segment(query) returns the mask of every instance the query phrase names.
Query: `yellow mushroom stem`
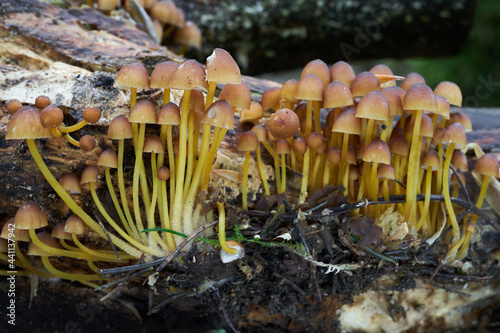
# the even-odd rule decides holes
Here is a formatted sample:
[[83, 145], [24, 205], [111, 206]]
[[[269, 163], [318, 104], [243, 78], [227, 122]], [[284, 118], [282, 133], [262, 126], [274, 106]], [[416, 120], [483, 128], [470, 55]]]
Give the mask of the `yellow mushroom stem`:
[[[60, 197], [68, 206], [72, 212], [83, 220], [85, 224], [101, 237], [106, 239], [106, 235], [98, 223], [93, 220], [82, 208], [77, 205], [71, 197], [62, 187], [52, 174], [41, 157], [36, 147], [36, 142], [32, 139], [26, 139], [30, 152], [35, 162], [47, 181]], [[115, 245], [136, 258], [140, 258], [143, 253], [117, 237], [111, 234], [110, 236], [111, 240]]]
[[67, 257], [77, 259], [91, 260], [95, 260], [99, 258], [97, 258], [89, 255], [80, 251], [77, 252], [64, 249], [56, 248], [49, 246], [44, 243], [37, 237], [35, 229], [29, 229], [29, 233], [31, 241], [37, 246], [41, 249], [45, 251], [54, 255]]
[[165, 105], [169, 103], [170, 101], [170, 89], [166, 88], [164, 89], [163, 90], [163, 105]]
[[341, 159], [340, 164], [336, 185], [340, 185], [340, 184], [343, 180], [345, 172], [348, 167], [346, 163], [347, 157], [349, 138], [349, 133], [343, 133], [342, 147], [341, 152]]
[[76, 235], [77, 234], [72, 233], [71, 236], [73, 241], [77, 246], [80, 250], [86, 253], [91, 256], [97, 258], [94, 260], [102, 261], [106, 261], [117, 262], [122, 260], [133, 259], [135, 258], [131, 256], [126, 254], [120, 253], [120, 259], [118, 259], [114, 253], [106, 253], [103, 251], [98, 251], [90, 249], [80, 242]]
[[[144, 142], [145, 128], [146, 124], [140, 124], [136, 148], [136, 156], [133, 177], [133, 202], [135, 221], [136, 226], [139, 233], [144, 229], [141, 216], [141, 212], [139, 202], [139, 185], [141, 165], [143, 165], [142, 153], [143, 149]], [[150, 199], [143, 196], [143, 202], [145, 203], [146, 211], [150, 210], [149, 209], [149, 201], [146, 206], [146, 202]], [[146, 234], [140, 234], [143, 243], [147, 242], [147, 238]], [[92, 182], [91, 187], [92, 189]]]
[[299, 205], [304, 203], [308, 193], [307, 190], [308, 179], [309, 175], [309, 171], [310, 157], [311, 151], [309, 147], [308, 146], [304, 155], [303, 164], [303, 173], [301, 187], [299, 201], [298, 200]]
[[[153, 180], [153, 186], [152, 199], [149, 212], [147, 216], [148, 228], [152, 229], [156, 228], [155, 221], [155, 212], [156, 204], [158, 196], [158, 192], [159, 182], [157, 174], [158, 170], [156, 160], [156, 153], [151, 151], [151, 167]], [[156, 244], [160, 245], [164, 250], [168, 252], [170, 247], [166, 244], [160, 236], [157, 231], [150, 231], [149, 234], [149, 247], [155, 247]]]
[[286, 154], [281, 154], [281, 185], [280, 193], [285, 193], [286, 189]]
[[185, 179], [183, 197], [185, 197], [189, 188], [191, 182], [193, 170], [194, 158], [194, 153], [193, 155], [194, 147], [194, 141], [198, 139], [194, 137], [194, 117], [195, 113], [194, 109], [190, 110], [188, 118], [188, 134], [187, 141], [188, 139], [187, 148], [187, 167]]
[[418, 110], [411, 115], [415, 115], [413, 132], [409, 157], [408, 162], [408, 171], [406, 195], [406, 201], [404, 215], [405, 219], [410, 227], [416, 225], [416, 205], [417, 183], [421, 146], [422, 142], [419, 135], [420, 131], [423, 112], [422, 110]]
[[127, 231], [128, 234], [134, 238], [137, 233], [137, 231], [134, 226], [129, 225], [129, 224], [125, 217], [120, 205], [113, 186], [112, 183], [110, 173], [110, 169], [109, 167], [105, 167], [105, 176], [108, 189], [108, 191], [112, 199], [115, 208], [118, 214], [123, 225]]
[[82, 129], [86, 124], [87, 126], [88, 122], [84, 120], [81, 120], [81, 121], [73, 125], [69, 126], [62, 126], [57, 127], [57, 130], [62, 133], [68, 133], [76, 131]]
[[[166, 181], [160, 181], [161, 192], [160, 190], [161, 196], [161, 201], [159, 201], [159, 206], [163, 207], [160, 211], [160, 216], [161, 224], [162, 228], [167, 229], [171, 229], [169, 215], [169, 208], [167, 194], [166, 185]], [[172, 233], [166, 233], [163, 238], [172, 252], [175, 248], [175, 244], [174, 239]]]
[[57, 128], [51, 128], [51, 130], [50, 128], [51, 132], [54, 137], [59, 138], [63, 136], [64, 135], [60, 132], [59, 132]]
[[217, 151], [221, 128], [215, 126], [212, 137], [212, 142], [210, 146], [207, 158], [207, 163], [206, 163], [203, 175], [203, 181], [202, 186], [203, 190], [207, 190], [208, 188], [209, 179], [211, 167], [215, 157]]
[[[466, 255], [468, 251], [470, 245], [470, 241], [472, 236], [472, 232], [467, 228], [462, 238], [463, 239], [462, 243], [463, 243], [458, 253], [457, 258], [459, 260], [463, 259]], [[489, 181], [489, 175], [483, 175], [483, 179], [481, 188], [479, 196], [477, 200], [476, 207], [479, 209], [481, 209], [485, 198], [488, 187]], [[469, 223], [470, 224], [475, 227], [478, 217], [477, 215], [474, 215]], [[466, 221], [465, 217], [463, 221]]]
[[242, 195], [242, 209], [244, 210], [248, 210], [247, 196], [248, 184], [248, 173], [249, 169], [250, 151], [246, 151], [245, 153], [244, 168], [243, 177], [242, 184], [243, 182]]
[[90, 186], [91, 194], [95, 204], [102, 215], [105, 219], [112, 227], [116, 231], [128, 242], [143, 252], [146, 253], [157, 256], [161, 256], [165, 254], [162, 252], [148, 247], [136, 240], [130, 236], [121, 228], [120, 228], [107, 212], [101, 202], [96, 192], [94, 182], [90, 182]]
[[206, 99], [205, 107], [205, 111], [213, 102], [214, 97], [217, 84], [217, 82], [213, 81], [209, 81], [209, 85], [207, 94]]
[[136, 105], [137, 101], [137, 88], [132, 87], [131, 90], [131, 105], [130, 107], [131, 109]]
[[315, 131], [319, 133], [321, 132], [321, 126], [320, 109], [321, 111], [320, 101], [314, 101], [313, 104], [313, 111], [314, 117]]
[[260, 174], [264, 190], [265, 195], [270, 195], [269, 187], [264, 169], [264, 166], [262, 161], [261, 154], [260, 143], [259, 143], [256, 150], [256, 154], [257, 162], [259, 173]]
[[310, 134], [312, 130], [312, 125], [313, 105], [313, 101], [307, 100], [306, 105], [306, 122], [305, 135], [305, 139], [307, 139]]
[[273, 151], [275, 152], [274, 159], [274, 165], [276, 180], [277, 194], [281, 193], [282, 183], [280, 168], [280, 159], [279, 154], [276, 153], [276, 148], [277, 142], [276, 140], [273, 144]]
[[[441, 193], [443, 186], [442, 188], [443, 169], [442, 169], [444, 161], [443, 160], [443, 146], [440, 142], [437, 146], [438, 150], [439, 162], [439, 166], [440, 166], [437, 171], [437, 175], [435, 184], [435, 188], [434, 193]], [[439, 202], [435, 202], [434, 204], [433, 202], [433, 207], [431, 219], [431, 223], [433, 226], [433, 230], [436, 226], [438, 217], [439, 209], [441, 205]]]
[[65, 134], [64, 135], [65, 139], [71, 144], [77, 147], [80, 147], [80, 145], [79, 141], [76, 140], [67, 133]]
[[32, 272], [38, 276], [46, 278], [52, 278], [55, 277], [51, 274], [39, 270], [33, 266], [31, 264], [26, 258], [23, 254], [18, 244], [15, 244], [15, 249], [16, 257], [21, 263], [24, 268]]
[[[449, 221], [453, 229], [453, 236], [457, 241], [460, 236], [460, 231], [452, 205], [450, 196], [449, 187], [449, 171], [454, 148], [456, 144], [452, 141], [446, 151], [446, 159], [444, 164], [443, 185], [443, 194], [445, 199], [445, 203], [449, 217]], [[453, 254], [450, 251], [449, 255]]]
[[103, 279], [102, 275], [96, 274], [72, 274], [63, 272], [57, 269], [51, 264], [48, 256], [41, 256], [42, 262], [47, 271], [56, 276], [66, 280], [75, 281], [80, 282], [95, 288], [99, 286], [95, 284], [89, 284], [89, 281], [98, 281]]
[[225, 217], [224, 204], [220, 202], [217, 202], [217, 206], [219, 214], [219, 223], [218, 227], [219, 233], [219, 240], [221, 248], [228, 253], [232, 254], [236, 254], [237, 250], [228, 246], [226, 242], [225, 231]]
[[124, 153], [124, 140], [120, 138], [118, 146], [118, 168], [117, 172], [118, 176], [119, 188], [120, 195], [123, 208], [128, 224], [132, 232], [133, 236], [136, 240], [140, 240], [140, 237], [131, 214], [130, 211], [124, 183], [123, 161]]
[[433, 174], [431, 166], [428, 166], [426, 171], [425, 188], [425, 198], [423, 208], [421, 211], [421, 215], [419, 220], [415, 228], [418, 232], [422, 227], [424, 232], [428, 232], [431, 226], [427, 225], [427, 224], [429, 212], [430, 200], [432, 180], [432, 174]]

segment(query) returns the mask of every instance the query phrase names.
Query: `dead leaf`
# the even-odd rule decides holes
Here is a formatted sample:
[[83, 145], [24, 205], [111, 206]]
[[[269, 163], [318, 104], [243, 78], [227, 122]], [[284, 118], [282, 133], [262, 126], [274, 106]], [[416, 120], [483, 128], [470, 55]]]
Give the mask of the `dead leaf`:
[[382, 245], [382, 234], [383, 230], [380, 226], [376, 225], [373, 219], [368, 215], [366, 215], [362, 217], [358, 216], [351, 219], [350, 218], [349, 222], [343, 224], [343, 228], [347, 233], [357, 235], [360, 239], [358, 245], [361, 247], [365, 247], [369, 245], [374, 245], [378, 247]]
[[322, 203], [327, 202], [325, 208], [334, 208], [339, 206], [348, 202], [348, 198], [343, 195], [345, 188], [342, 186], [335, 186], [329, 185], [321, 189], [320, 189], [313, 193], [309, 198], [307, 202], [307, 208], [312, 208], [317, 206]]

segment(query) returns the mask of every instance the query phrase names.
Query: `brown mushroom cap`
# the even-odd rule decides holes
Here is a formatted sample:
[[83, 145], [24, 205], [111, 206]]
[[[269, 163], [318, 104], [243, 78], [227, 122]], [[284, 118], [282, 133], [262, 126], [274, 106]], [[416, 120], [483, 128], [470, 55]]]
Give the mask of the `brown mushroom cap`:
[[403, 104], [405, 110], [409, 111], [416, 110], [424, 110], [428, 111], [433, 112], [437, 111], [437, 101], [433, 92], [426, 84], [422, 83], [416, 83], [411, 86], [407, 91], [404, 100]]
[[149, 9], [151, 18], [157, 19], [161, 22], [167, 24], [172, 24], [172, 25], [176, 24], [177, 18], [177, 9], [174, 2], [169, 0], [162, 0], [164, 1], [159, 1], [152, 5]]
[[206, 111], [200, 123], [221, 128], [230, 129], [234, 129], [234, 117], [232, 109], [228, 102], [224, 100], [219, 100], [210, 105]]
[[360, 97], [364, 96], [370, 92], [380, 90], [380, 86], [379, 82], [377, 78], [373, 73], [365, 71], [357, 75], [354, 79], [351, 84], [351, 91], [353, 97]]
[[158, 114], [157, 121], [158, 124], [163, 125], [179, 125], [180, 123], [180, 111], [179, 107], [175, 104], [171, 102], [166, 104], [160, 109], [160, 110]]
[[147, 71], [143, 64], [139, 62], [133, 62], [122, 67], [118, 73], [115, 79], [114, 87], [120, 89], [126, 89], [135, 88], [139, 90], [149, 89], [149, 76]]
[[452, 156], [451, 163], [455, 168], [456, 170], [461, 171], [468, 171], [468, 161], [466, 156], [463, 152], [459, 151], [454, 151]]
[[258, 139], [255, 133], [251, 131], [249, 131], [242, 133], [242, 134], [238, 140], [237, 145], [237, 149], [240, 151], [254, 151], [256, 150], [259, 143]]
[[65, 191], [69, 191], [72, 193], [81, 193], [80, 180], [78, 176], [76, 174], [72, 173], [63, 173], [61, 177], [58, 180], [59, 184], [62, 186]]
[[306, 140], [308, 146], [311, 150], [315, 151], [319, 149], [323, 144], [324, 140], [323, 136], [319, 133], [318, 132], [314, 132], [310, 134]]
[[499, 172], [499, 162], [497, 158], [493, 155], [491, 154], [486, 154], [482, 156], [477, 160], [477, 161], [474, 168], [474, 172], [479, 173], [479, 174], [497, 178], [500, 177]]
[[414, 72], [407, 75], [406, 75], [404, 80], [403, 80], [401, 84], [401, 88], [406, 91], [414, 84], [421, 83], [425, 84], [426, 83], [425, 79], [419, 74]]
[[207, 81], [205, 79], [205, 70], [201, 64], [194, 60], [187, 60], [180, 64], [176, 71], [173, 74], [169, 83], [169, 88], [173, 89], [186, 90], [202, 90], [206, 91], [208, 87]]
[[389, 115], [392, 116], [399, 116], [403, 115], [403, 104], [401, 96], [399, 92], [398, 87], [393, 86], [391, 87], [387, 87], [381, 90], [381, 92], [387, 99], [389, 103]]
[[145, 138], [143, 152], [146, 153], [164, 153], [164, 146], [162, 141], [160, 137], [156, 135], [147, 135]]
[[262, 107], [260, 103], [253, 100], [250, 104], [250, 108], [241, 110], [240, 113], [240, 122], [249, 122], [257, 120], [262, 118], [263, 116], [263, 111]]
[[185, 45], [198, 49], [201, 47], [202, 37], [201, 31], [195, 23], [191, 21], [187, 21], [174, 32], [173, 42], [178, 44]]
[[93, 124], [98, 122], [100, 120], [101, 116], [101, 110], [97, 107], [88, 107], [84, 109], [83, 113], [82, 118], [89, 123]]
[[378, 166], [377, 173], [377, 177], [380, 178], [395, 179], [395, 170], [393, 165], [389, 164], [382, 164]]
[[301, 76], [301, 78], [306, 75], [310, 74], [314, 74], [315, 75], [320, 79], [323, 84], [324, 88], [325, 87], [330, 83], [330, 72], [328, 67], [326, 63], [320, 59], [316, 59], [311, 61], [306, 65], [302, 71]]
[[356, 117], [369, 119], [373, 119], [381, 121], [387, 121], [389, 118], [389, 103], [386, 97], [381, 92], [377, 91], [371, 91], [363, 96], [359, 102], [358, 106], [356, 110]]
[[7, 125], [6, 140], [15, 139], [30, 139], [49, 138], [51, 137], [51, 133], [49, 129], [42, 126], [40, 119], [40, 112], [36, 109], [32, 107], [28, 106], [24, 106], [17, 111], [12, 117]]
[[19, 208], [16, 213], [14, 219], [16, 229], [38, 229], [48, 225], [46, 214], [42, 210], [39, 204], [33, 201], [29, 201], [23, 203]]
[[76, 215], [71, 215], [66, 221], [64, 225], [64, 229], [65, 233], [70, 234], [74, 234], [79, 235], [84, 234], [87, 230], [84, 223], [82, 219]]
[[437, 106], [437, 110], [433, 113], [440, 115], [443, 119], [447, 119], [446, 120], [450, 118], [450, 104], [446, 98], [440, 95], [436, 95]]
[[[37, 238], [43, 243], [48, 246], [54, 248], [58, 249], [62, 248], [60, 243], [57, 239], [52, 237], [49, 232], [43, 231], [36, 234]], [[57, 256], [53, 254], [45, 251], [41, 249], [32, 242], [30, 242], [27, 253], [28, 255], [37, 256]]]
[[440, 95], [444, 97], [448, 100], [451, 105], [460, 106], [462, 106], [462, 94], [460, 89], [458, 85], [455, 83], [448, 81], [441, 81], [436, 87], [434, 91], [435, 95]]
[[167, 181], [170, 177], [170, 170], [168, 167], [164, 166], [163, 166], [159, 168], [157, 174], [159, 181]]
[[96, 164], [99, 166], [103, 167], [116, 168], [118, 167], [118, 158], [116, 153], [111, 149], [107, 149], [101, 153], [98, 159]]
[[295, 104], [300, 103], [298, 102], [300, 101], [295, 98], [296, 90], [298, 85], [298, 81], [294, 79], [290, 79], [283, 83], [283, 84], [280, 91], [280, 97], [288, 100]]
[[207, 81], [212, 82], [216, 82], [224, 84], [237, 84], [241, 83], [241, 73], [239, 67], [233, 58], [225, 49], [215, 48], [210, 56], [206, 60], [206, 77]]
[[250, 130], [256, 134], [259, 142], [262, 142], [267, 140], [267, 132], [264, 126], [260, 124], [258, 125], [256, 125]]
[[372, 73], [375, 75], [379, 74], [382, 75], [393, 75], [393, 73], [392, 71], [387, 65], [383, 64], [378, 64], [371, 68], [370, 71]]
[[46, 128], [53, 128], [57, 127], [61, 125], [64, 119], [64, 115], [62, 110], [58, 107], [56, 106], [50, 105], [42, 109], [42, 110], [40, 114], [40, 121], [43, 127]]
[[[432, 121], [426, 114], [422, 115], [419, 136], [432, 138], [434, 133], [434, 130], [432, 125]], [[415, 125], [415, 120], [413, 120], [410, 125], [409, 129], [409, 133], [413, 134], [413, 130]]]
[[291, 109], [283, 108], [276, 111], [271, 117], [268, 125], [270, 133], [277, 139], [286, 139], [293, 136], [298, 131], [300, 124], [299, 118], [297, 116]]
[[320, 78], [313, 74], [308, 74], [301, 77], [298, 83], [295, 98], [300, 100], [321, 101], [323, 100], [324, 87], [322, 82]]
[[470, 118], [463, 112], [462, 111], [458, 111], [450, 114], [450, 116], [446, 123], [447, 128], [448, 127], [452, 124], [455, 123], [461, 123], [467, 133], [471, 131], [472, 131], [472, 126]]
[[242, 82], [243, 83], [237, 84], [226, 84], [222, 90], [219, 96], [219, 100], [225, 100], [233, 107], [240, 109], [249, 109], [251, 102], [251, 95], [250, 90], [246, 84]]
[[154, 69], [151, 74], [150, 81], [150, 87], [157, 89], [164, 89], [168, 87], [168, 84], [173, 74], [177, 69], [179, 65], [171, 61], [166, 61], [158, 64]]
[[38, 110], [42, 110], [47, 107], [51, 104], [51, 101], [49, 97], [47, 96], [41, 95], [35, 98], [35, 106]]
[[92, 151], [96, 146], [96, 141], [94, 137], [90, 135], [85, 135], [80, 138], [79, 143], [80, 147], [83, 151], [88, 152]]
[[343, 83], [338, 81], [333, 81], [325, 87], [323, 102], [323, 108], [333, 108], [349, 106], [354, 104], [353, 98], [351, 92], [347, 86]]
[[261, 104], [264, 111], [274, 108], [277, 103], [280, 99], [281, 89], [279, 88], [270, 88], [265, 91], [262, 95], [261, 100]]
[[116, 140], [127, 139], [132, 138], [133, 136], [132, 126], [128, 119], [124, 115], [120, 115], [112, 119], [109, 125], [107, 134], [108, 138]]
[[438, 153], [434, 150], [427, 150], [423, 155], [421, 163], [421, 167], [426, 169], [430, 166], [432, 169], [432, 171], [435, 171], [439, 169], [440, 165], [439, 157]]
[[17, 99], [13, 99], [8, 102], [7, 102], [5, 106], [10, 115], [14, 115], [22, 106], [22, 103], [18, 100]]
[[339, 61], [332, 65], [330, 69], [331, 80], [334, 81], [338, 81], [343, 83], [349, 88], [350, 88], [352, 82], [356, 76], [353, 69], [352, 69], [351, 65], [343, 61]]
[[136, 104], [132, 109], [129, 114], [129, 121], [132, 123], [138, 123], [157, 124], [157, 116], [156, 111], [154, 105], [150, 101], [146, 100], [139, 100]]
[[442, 144], [447, 146], [452, 142], [456, 143], [455, 144], [455, 149], [463, 149], [466, 147], [467, 143], [467, 139], [465, 130], [461, 123], [452, 123], [446, 130], [443, 136], [442, 140]]
[[55, 238], [60, 239], [71, 240], [71, 235], [65, 232], [64, 231], [65, 223], [63, 222], [59, 222], [61, 223], [57, 223], [53, 228], [51, 232], [51, 236]]
[[356, 112], [352, 109], [348, 109], [341, 112], [335, 120], [332, 126], [332, 132], [345, 133], [359, 135], [361, 135], [362, 131], [361, 119], [356, 116]]
[[81, 185], [93, 182], [97, 182], [98, 179], [100, 174], [99, 170], [96, 166], [90, 165], [92, 166], [87, 166], [83, 171], [81, 175], [80, 183]]
[[276, 154], [290, 154], [291, 150], [291, 148], [287, 140], [281, 139], [276, 142], [276, 146], [275, 150]]
[[341, 151], [340, 149], [336, 147], [331, 147], [333, 148], [329, 148], [327, 152], [327, 159], [331, 164], [335, 165], [339, 165], [341, 161]]
[[296, 138], [295, 138], [292, 145], [292, 149], [297, 153], [302, 155], [306, 152], [307, 148], [307, 144], [305, 139], [302, 137], [298, 137]]
[[379, 138], [377, 137], [368, 144], [365, 149], [363, 156], [363, 161], [368, 162], [374, 162], [384, 164], [390, 164], [391, 162], [390, 150], [387, 144]]
[[28, 231], [23, 229], [15, 228], [15, 218], [10, 218], [4, 225], [1, 232], [0, 237], [4, 239], [8, 239], [12, 241], [16, 241], [29, 242], [30, 240], [29, 232]]
[[410, 147], [408, 142], [404, 136], [403, 135], [399, 135], [392, 138], [389, 142], [389, 144], [390, 152], [402, 156], [407, 156], [409, 155]]

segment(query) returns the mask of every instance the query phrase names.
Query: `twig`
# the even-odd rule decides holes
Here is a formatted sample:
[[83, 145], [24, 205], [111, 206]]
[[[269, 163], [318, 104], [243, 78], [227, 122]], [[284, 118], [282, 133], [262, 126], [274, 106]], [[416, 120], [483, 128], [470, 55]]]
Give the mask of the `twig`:
[[239, 333], [239, 332], [233, 325], [226, 311], [223, 303], [219, 293], [219, 289], [217, 287], [216, 290], [216, 294], [219, 300], [222, 311], [226, 321], [234, 333]]
[[450, 167], [458, 180], [460, 185], [464, 192], [466, 196], [467, 200], [471, 206], [473, 205], [472, 200], [471, 202], [470, 196], [467, 189], [466, 188], [464, 184], [458, 174], [455, 168], [451, 163], [450, 166]]
[[161, 272], [167, 264], [175, 258], [186, 245], [200, 233], [209, 228], [215, 225], [220, 221], [216, 220], [202, 226], [196, 230], [180, 243], [177, 247], [163, 262], [156, 270], [157, 272]]
[[111, 239], [104, 225], [96, 212], [95, 215], [97, 221], [100, 225], [111, 246], [113, 251], [118, 259], [121, 260], [121, 259], [116, 249], [114, 244]]
[[305, 239], [305, 237], [299, 225], [298, 221], [299, 219], [304, 220], [305, 220], [304, 217], [305, 215], [299, 211], [299, 215], [298, 213], [297, 218], [294, 219], [294, 224], [300, 237], [302, 244], [303, 244], [307, 254], [310, 256], [311, 254], [307, 243]]
[[150, 310], [149, 309], [148, 315], [151, 315], [157, 312], [164, 306], [168, 303], [173, 301], [177, 299], [182, 297], [189, 296], [195, 293], [195, 291], [191, 290], [189, 291], [188, 291], [180, 293], [176, 293], [172, 295], [171, 295], [165, 299], [159, 304], [154, 307]]
[[113, 274], [117, 274], [122, 273], [138, 270], [155, 266], [163, 262], [165, 258], [160, 258], [146, 263], [138, 264], [139, 262], [133, 265], [126, 266], [107, 269], [99, 269], [97, 272], [103, 275]]

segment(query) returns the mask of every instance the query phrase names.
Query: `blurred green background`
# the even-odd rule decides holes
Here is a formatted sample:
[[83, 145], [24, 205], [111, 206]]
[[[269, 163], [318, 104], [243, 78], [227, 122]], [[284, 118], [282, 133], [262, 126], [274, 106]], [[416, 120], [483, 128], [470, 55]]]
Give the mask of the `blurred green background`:
[[[435, 58], [381, 59], [355, 61], [351, 63], [357, 73], [368, 70], [376, 64], [383, 63], [389, 66], [396, 75], [405, 75], [411, 72], [418, 72], [425, 78], [428, 85], [433, 89], [440, 81], [452, 81], [458, 84], [462, 90], [464, 107], [500, 107], [500, 0], [480, 0], [476, 10], [474, 23], [467, 40], [460, 53], [452, 57]], [[283, 82], [291, 78], [300, 78], [301, 68], [295, 70], [263, 74], [258, 77]]]

